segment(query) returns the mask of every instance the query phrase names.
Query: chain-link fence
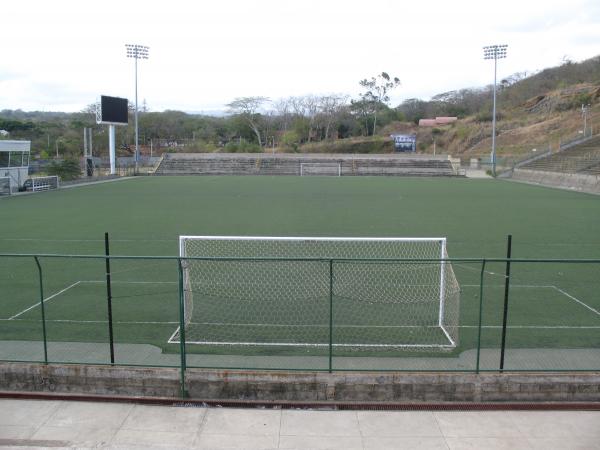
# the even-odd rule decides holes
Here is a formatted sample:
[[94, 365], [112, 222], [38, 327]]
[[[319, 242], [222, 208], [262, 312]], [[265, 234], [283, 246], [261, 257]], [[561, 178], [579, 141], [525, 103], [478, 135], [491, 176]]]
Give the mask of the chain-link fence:
[[[179, 367], [183, 378], [186, 368], [259, 369], [334, 371], [429, 371], [452, 372], [513, 371], [600, 371], [600, 259], [575, 260], [537, 259], [459, 259], [237, 258], [0, 254], [0, 361]], [[193, 313], [186, 309], [186, 295], [193, 291]]]

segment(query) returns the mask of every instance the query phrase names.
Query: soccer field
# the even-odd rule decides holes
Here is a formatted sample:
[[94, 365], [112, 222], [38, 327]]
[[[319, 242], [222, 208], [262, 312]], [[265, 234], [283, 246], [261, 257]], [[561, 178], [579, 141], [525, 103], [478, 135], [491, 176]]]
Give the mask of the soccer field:
[[[554, 259], [600, 259], [600, 198], [596, 196], [492, 180], [366, 177], [145, 177], [0, 199], [0, 253], [103, 255], [105, 231], [110, 234], [111, 255], [178, 256], [179, 235], [354, 237], [447, 237], [448, 258], [505, 258], [507, 234], [513, 235], [513, 258]], [[563, 364], [545, 350], [577, 349], [583, 352], [600, 348], [600, 264], [544, 262], [516, 262], [512, 264], [506, 344], [509, 350], [507, 363], [522, 366], [521, 358], [529, 358], [532, 368]], [[433, 357], [430, 351], [375, 349], [367, 344], [410, 340], [420, 331], [393, 321], [400, 315], [418, 314], [419, 305], [392, 312], [393, 305], [374, 302], [350, 307], [341, 296], [333, 296], [333, 337], [329, 336], [329, 299], [313, 298], [314, 304], [305, 302], [300, 294], [257, 304], [226, 299], [213, 312], [218, 321], [195, 323], [205, 331], [214, 328], [225, 329], [233, 341], [261, 342], [264, 337], [283, 343], [302, 335], [302, 342], [332, 342], [339, 360], [347, 356], [425, 359]], [[112, 259], [111, 263], [114, 339], [124, 353], [127, 344], [150, 344], [167, 356], [180, 351], [177, 343], [169, 343], [179, 325], [177, 260], [135, 259]], [[51, 360], [64, 360], [66, 354], [82, 351], [81, 343], [102, 344], [108, 341], [105, 259], [97, 259], [42, 257], [44, 312]], [[436, 356], [446, 360], [463, 357], [480, 345], [493, 368], [500, 341], [504, 298], [505, 262], [486, 262], [482, 304], [480, 312], [480, 261], [452, 261], [452, 267], [460, 286], [459, 342], [455, 349]], [[32, 350], [29, 343], [38, 343], [42, 338], [38, 266], [33, 258], [1, 257], [0, 262], [0, 339], [3, 345], [39, 357], [39, 346]], [[273, 355], [312, 358], [315, 366], [328, 349], [322, 347], [186, 345], [189, 354]], [[600, 361], [588, 359], [589, 369], [599, 368]], [[351, 351], [340, 345], [344, 342], [353, 342]]]

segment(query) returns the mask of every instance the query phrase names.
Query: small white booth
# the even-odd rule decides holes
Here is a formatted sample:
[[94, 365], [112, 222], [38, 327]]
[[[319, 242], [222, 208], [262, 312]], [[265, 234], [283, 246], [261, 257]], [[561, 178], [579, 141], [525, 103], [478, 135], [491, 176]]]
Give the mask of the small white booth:
[[17, 191], [22, 186], [28, 177], [31, 141], [5, 140], [0, 140], [0, 190], [8, 191], [8, 193]]

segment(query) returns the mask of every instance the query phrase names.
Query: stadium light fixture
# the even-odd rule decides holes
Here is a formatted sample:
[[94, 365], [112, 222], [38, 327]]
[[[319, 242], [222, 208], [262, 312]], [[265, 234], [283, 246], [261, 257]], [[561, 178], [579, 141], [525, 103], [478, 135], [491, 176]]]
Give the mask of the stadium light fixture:
[[139, 142], [138, 138], [139, 134], [138, 121], [138, 102], [137, 71], [137, 65], [138, 59], [148, 59], [149, 55], [148, 56], [149, 47], [141, 45], [133, 44], [126, 44], [127, 57], [135, 59], [135, 159], [135, 169], [136, 175], [138, 172], [139, 150]]
[[492, 45], [483, 47], [484, 53], [484, 59], [494, 59], [494, 74], [493, 97], [493, 107], [492, 130], [492, 151], [491, 155], [492, 171], [493, 176], [496, 177], [496, 101], [497, 79], [497, 60], [500, 59], [506, 58], [508, 45]]

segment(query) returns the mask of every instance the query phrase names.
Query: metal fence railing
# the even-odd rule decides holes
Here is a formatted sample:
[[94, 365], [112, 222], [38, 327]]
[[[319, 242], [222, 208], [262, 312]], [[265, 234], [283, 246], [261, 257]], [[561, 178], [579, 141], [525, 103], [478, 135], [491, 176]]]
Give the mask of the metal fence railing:
[[[442, 372], [563, 371], [576, 372], [600, 370], [600, 259], [580, 259], [450, 258], [446, 259], [216, 258], [35, 254], [0, 254], [0, 361], [50, 363], [123, 365], [179, 368], [183, 387], [187, 368], [338, 371], [435, 371]], [[451, 266], [460, 286], [460, 299], [455, 306], [444, 295], [425, 296], [426, 270]], [[213, 273], [191, 285], [186, 274], [190, 263], [199, 261], [212, 264]], [[193, 314], [191, 320], [185, 295], [194, 290]], [[446, 322], [444, 314], [456, 306], [457, 322]], [[250, 270], [230, 270], [228, 266], [241, 263], [257, 266]], [[270, 298], [261, 289], [268, 286]]]

